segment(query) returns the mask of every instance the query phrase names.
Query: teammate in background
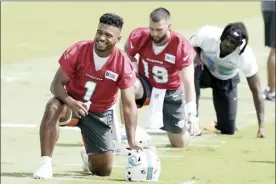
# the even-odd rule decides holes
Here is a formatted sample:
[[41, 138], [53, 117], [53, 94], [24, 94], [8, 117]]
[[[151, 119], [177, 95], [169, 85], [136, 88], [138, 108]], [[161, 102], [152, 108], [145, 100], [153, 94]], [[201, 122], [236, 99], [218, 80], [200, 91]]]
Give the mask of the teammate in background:
[[[117, 15], [108, 13], [101, 16], [99, 22], [94, 41], [81, 41], [68, 48], [63, 54], [59, 60], [60, 67], [57, 71], [51, 85], [51, 91], [54, 97], [48, 101], [41, 124], [40, 129], [41, 158], [39, 169], [34, 173], [33, 177], [39, 179], [45, 179], [53, 177], [52, 166], [52, 156], [55, 144], [59, 136], [59, 124], [66, 124], [72, 126], [77, 126], [80, 128], [87, 154], [81, 156], [86, 159], [86, 165], [93, 174], [100, 176], [109, 176], [112, 169], [113, 150], [112, 139], [113, 110], [113, 106], [116, 100], [118, 89], [121, 88], [121, 97], [123, 104], [124, 117], [126, 120], [126, 130], [128, 138], [129, 147], [133, 149], [141, 149], [134, 140], [137, 121], [137, 108], [135, 102], [133, 85], [134, 85], [136, 78], [135, 74], [130, 64], [129, 58], [114, 45], [120, 41], [120, 35], [123, 24], [122, 18]], [[90, 109], [86, 102], [92, 101]]]
[[275, 10], [276, 2], [274, 1], [262, 0], [262, 10], [264, 23], [265, 39], [265, 46], [269, 47], [270, 51], [269, 55], [267, 59], [267, 75], [268, 85], [266, 89], [265, 90], [263, 95], [266, 100], [275, 101], [275, 56], [276, 36], [276, 31], [275, 27], [276, 27], [275, 21], [276, 23]]
[[237, 95], [237, 85], [240, 81], [238, 73], [240, 69], [245, 75], [250, 89], [252, 93], [257, 115], [259, 126], [257, 136], [261, 138], [265, 136], [264, 129], [264, 102], [262, 96], [260, 81], [258, 74], [258, 68], [255, 57], [252, 50], [248, 45], [248, 34], [245, 25], [241, 22], [229, 23], [224, 29], [213, 26], [208, 26], [208, 25], [201, 27], [191, 39], [192, 44], [198, 53], [195, 59], [195, 84], [197, 96], [197, 105], [200, 97], [200, 88], [206, 88], [211, 87], [213, 92], [213, 102], [215, 107], [217, 118], [217, 123], [213, 123], [205, 128], [212, 130], [218, 130], [223, 134], [235, 134], [235, 125], [236, 119], [238, 98]]
[[[179, 34], [171, 30], [171, 21], [170, 12], [164, 8], [157, 8], [151, 12], [149, 20], [149, 28], [137, 28], [132, 31], [125, 45], [125, 50], [126, 52], [133, 62], [138, 62], [138, 77], [135, 84], [135, 97], [137, 106], [140, 107], [147, 105], [150, 103], [157, 103], [157, 106], [160, 107], [163, 114], [163, 130], [167, 131], [170, 142], [172, 147], [182, 147], [187, 146], [190, 135], [188, 129], [193, 133], [193, 128], [199, 124], [196, 121], [196, 99], [194, 83], [194, 66], [193, 61], [195, 54], [192, 46], [189, 41]], [[188, 117], [185, 117], [185, 102], [181, 83], [182, 81], [185, 91], [185, 97]], [[139, 62], [135, 59], [136, 54], [139, 54]], [[155, 96], [151, 93], [156, 90]]]

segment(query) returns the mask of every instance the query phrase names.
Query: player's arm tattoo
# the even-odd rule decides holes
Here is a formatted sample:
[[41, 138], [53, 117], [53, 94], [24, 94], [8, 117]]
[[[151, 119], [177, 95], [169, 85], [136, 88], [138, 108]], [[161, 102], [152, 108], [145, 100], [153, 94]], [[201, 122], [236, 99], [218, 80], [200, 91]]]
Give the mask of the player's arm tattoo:
[[257, 73], [252, 76], [247, 78], [247, 81], [250, 89], [252, 93], [255, 107], [257, 115], [259, 127], [263, 127], [264, 125], [264, 101], [262, 95], [262, 91], [260, 83], [260, 79], [258, 75], [258, 73]]

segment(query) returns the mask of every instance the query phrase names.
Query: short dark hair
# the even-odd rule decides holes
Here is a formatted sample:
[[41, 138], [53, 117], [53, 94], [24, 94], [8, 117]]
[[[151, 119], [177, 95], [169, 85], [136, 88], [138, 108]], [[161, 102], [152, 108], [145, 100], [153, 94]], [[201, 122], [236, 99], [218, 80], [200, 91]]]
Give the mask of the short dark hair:
[[170, 17], [170, 12], [166, 9], [161, 7], [159, 8], [158, 8], [152, 11], [150, 15], [151, 20], [154, 22], [158, 22], [163, 19], [164, 19], [168, 20]]
[[233, 23], [229, 23], [224, 29], [221, 36], [221, 41], [225, 39], [228, 35], [233, 35], [235, 31], [236, 32], [239, 34], [239, 42], [238, 46], [241, 46], [243, 43], [243, 39], [245, 42], [242, 48], [241, 49], [240, 53], [241, 55], [244, 51], [248, 43], [249, 39], [247, 30], [243, 22], [235, 22]]
[[115, 14], [111, 13], [106, 13], [104, 14], [100, 17], [99, 22], [105, 24], [110, 25], [116, 27], [120, 29], [122, 29], [124, 22], [123, 23], [123, 18]]

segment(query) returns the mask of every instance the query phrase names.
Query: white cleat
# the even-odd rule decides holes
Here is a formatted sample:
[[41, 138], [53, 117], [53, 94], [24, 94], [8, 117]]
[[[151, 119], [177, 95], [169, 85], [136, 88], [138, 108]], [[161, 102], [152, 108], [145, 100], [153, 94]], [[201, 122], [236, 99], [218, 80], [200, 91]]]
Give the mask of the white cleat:
[[83, 163], [82, 162], [82, 167], [83, 171], [88, 172], [90, 172], [89, 167], [88, 156], [84, 147], [82, 147], [80, 151], [81, 156]]
[[40, 161], [40, 166], [37, 171], [33, 174], [33, 178], [36, 179], [48, 179], [53, 178], [53, 174], [52, 167], [51, 158], [49, 157], [45, 159], [45, 156], [44, 158], [42, 157]]

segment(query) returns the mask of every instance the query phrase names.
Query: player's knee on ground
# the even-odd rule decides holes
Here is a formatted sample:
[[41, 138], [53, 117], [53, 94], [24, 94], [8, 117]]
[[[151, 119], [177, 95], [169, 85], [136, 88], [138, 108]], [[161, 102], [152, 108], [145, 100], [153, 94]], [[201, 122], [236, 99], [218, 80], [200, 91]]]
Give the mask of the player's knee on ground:
[[110, 176], [111, 174], [112, 168], [97, 168], [92, 166], [91, 165], [90, 170], [93, 175], [102, 176], [100, 177]]
[[186, 131], [185, 133], [181, 134], [177, 134], [168, 132], [168, 136], [172, 147], [175, 148], [183, 148], [188, 146], [190, 137], [189, 133]]
[[235, 128], [234, 130], [230, 129], [226, 130], [221, 130], [221, 134], [234, 135], [235, 133]]
[[110, 176], [112, 169], [112, 165], [113, 153], [111, 152], [106, 152], [106, 153], [94, 155], [89, 155], [89, 168], [92, 173], [93, 174], [95, 175], [104, 177], [105, 176]]
[[235, 125], [235, 120], [232, 120], [231, 122], [230, 120], [228, 124], [226, 124], [220, 128], [219, 129], [221, 132], [221, 134], [234, 135], [235, 133], [235, 128], [236, 130]]

